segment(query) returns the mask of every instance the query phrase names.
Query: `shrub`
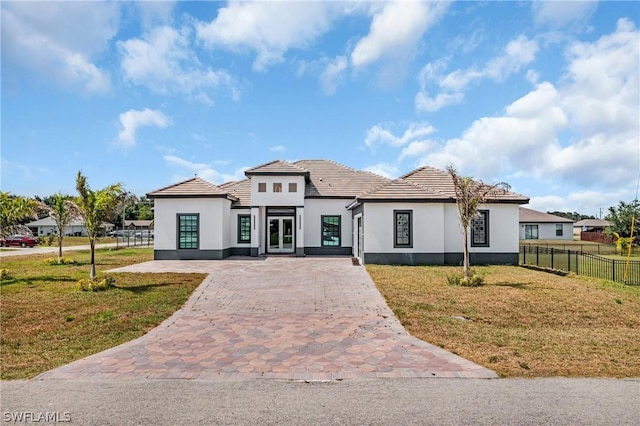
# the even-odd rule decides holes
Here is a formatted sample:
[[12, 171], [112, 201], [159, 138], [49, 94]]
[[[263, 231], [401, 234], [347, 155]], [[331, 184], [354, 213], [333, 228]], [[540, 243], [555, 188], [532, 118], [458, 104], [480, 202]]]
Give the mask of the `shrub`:
[[9, 270], [4, 268], [0, 270], [0, 281], [8, 281], [13, 279], [13, 277]]
[[59, 258], [59, 260], [56, 256], [55, 258], [46, 258], [44, 262], [49, 265], [72, 265], [78, 263], [74, 260], [69, 258], [65, 258], [63, 257]]
[[450, 285], [471, 287], [475, 287], [484, 285], [484, 277], [472, 271], [471, 270], [471, 274], [469, 278], [465, 278], [463, 275], [457, 274], [447, 276], [447, 281]]
[[102, 276], [97, 276], [93, 279], [87, 278], [80, 279], [78, 282], [78, 289], [82, 291], [103, 291], [115, 286], [115, 279], [111, 276], [106, 275]]
[[47, 235], [46, 242], [47, 246], [52, 246], [53, 243], [57, 236], [55, 233], [51, 233]]

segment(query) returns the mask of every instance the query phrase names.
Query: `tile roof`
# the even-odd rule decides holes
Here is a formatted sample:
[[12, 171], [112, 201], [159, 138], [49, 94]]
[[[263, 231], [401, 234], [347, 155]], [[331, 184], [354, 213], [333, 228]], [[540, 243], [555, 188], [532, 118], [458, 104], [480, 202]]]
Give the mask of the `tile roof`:
[[220, 185], [219, 188], [224, 191], [236, 198], [236, 199], [232, 204], [232, 206], [237, 207], [251, 207], [251, 179], [245, 179], [241, 181], [233, 181], [225, 183]]
[[574, 221], [570, 219], [550, 214], [529, 209], [521, 207], [520, 206], [519, 221], [521, 223], [573, 223]]
[[330, 160], [301, 160], [294, 163], [297, 166], [305, 169], [310, 172], [310, 181], [306, 184], [305, 197], [329, 197], [354, 198], [358, 195], [369, 191], [391, 180], [369, 172], [356, 170]]
[[603, 227], [603, 228], [611, 225], [609, 221], [600, 219], [584, 219], [574, 223], [574, 227], [584, 227], [582, 226], [591, 227]]
[[442, 201], [451, 199], [452, 198], [436, 190], [428, 189], [402, 179], [396, 179], [377, 187], [368, 193], [357, 196], [358, 200], [438, 200]]
[[309, 171], [292, 163], [280, 160], [276, 160], [245, 170], [245, 176], [258, 175], [267, 175], [271, 174], [280, 175], [299, 175], [307, 177], [309, 176]]
[[[449, 173], [429, 166], [423, 166], [401, 177], [403, 179], [428, 189], [435, 190], [455, 199], [456, 196], [453, 181]], [[499, 201], [514, 202], [522, 204], [529, 202], [529, 198], [510, 191], [499, 191], [495, 194], [487, 199], [490, 201]]]
[[194, 177], [178, 183], [170, 185], [148, 193], [146, 197], [153, 198], [168, 198], [175, 197], [179, 198], [188, 197], [225, 197], [234, 198], [228, 196], [227, 192], [223, 191], [217, 186], [199, 177]]

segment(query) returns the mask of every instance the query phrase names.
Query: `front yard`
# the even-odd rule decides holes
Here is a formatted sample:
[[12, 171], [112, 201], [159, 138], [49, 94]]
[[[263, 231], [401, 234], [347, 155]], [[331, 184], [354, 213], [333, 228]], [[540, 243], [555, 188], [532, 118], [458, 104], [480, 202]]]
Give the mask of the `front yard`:
[[[80, 292], [76, 287], [77, 280], [89, 276], [89, 252], [65, 252], [64, 257], [76, 260], [78, 265], [47, 265], [44, 260], [52, 255], [38, 255], [2, 259], [2, 268], [10, 271], [13, 279], [2, 281], [0, 288], [0, 379], [22, 379], [31, 378], [42, 372], [126, 342], [143, 335], [182, 306], [187, 299], [204, 278], [205, 274], [112, 274], [116, 279], [116, 288], [103, 292]], [[96, 250], [97, 272], [153, 259], [151, 249], [133, 249], [111, 250]]]
[[460, 267], [412, 267], [368, 265], [367, 269], [382, 294], [410, 334], [493, 370], [502, 376], [531, 377], [565, 376], [584, 377], [640, 377], [640, 288], [623, 286], [605, 281], [573, 276], [564, 277], [513, 266], [477, 267], [477, 271], [485, 275], [486, 285], [477, 288], [452, 286], [447, 283], [447, 276], [462, 272]]

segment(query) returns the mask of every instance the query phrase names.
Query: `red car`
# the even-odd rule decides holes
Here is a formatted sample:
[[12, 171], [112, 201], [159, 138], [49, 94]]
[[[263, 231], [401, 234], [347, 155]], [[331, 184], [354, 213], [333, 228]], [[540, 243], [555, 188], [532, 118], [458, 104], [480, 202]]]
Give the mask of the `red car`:
[[0, 246], [12, 246], [29, 247], [33, 247], [39, 243], [38, 239], [34, 237], [26, 235], [13, 235], [0, 240]]

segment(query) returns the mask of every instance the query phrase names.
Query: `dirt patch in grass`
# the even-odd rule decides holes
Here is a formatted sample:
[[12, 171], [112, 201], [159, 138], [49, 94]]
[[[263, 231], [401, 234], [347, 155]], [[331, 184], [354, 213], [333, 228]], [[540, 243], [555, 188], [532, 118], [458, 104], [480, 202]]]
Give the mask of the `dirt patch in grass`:
[[589, 279], [572, 275], [564, 277], [517, 267], [502, 266], [478, 267], [477, 271], [485, 276], [486, 285], [473, 288], [448, 285], [446, 276], [461, 272], [459, 267], [413, 267], [368, 265], [367, 269], [380, 291], [409, 333], [495, 371], [502, 376], [531, 377], [565, 376], [582, 377], [640, 377], [640, 287], [625, 287], [606, 281]]
[[[1, 282], [0, 291], [0, 359], [0, 379], [20, 379], [31, 378], [42, 372], [115, 346], [143, 335], [181, 307], [194, 290], [205, 278], [206, 274], [136, 274], [124, 273], [112, 274], [116, 279], [116, 288], [101, 292], [81, 292], [76, 289], [77, 280], [89, 275], [89, 252], [71, 252], [64, 255], [77, 261], [77, 265], [48, 265], [43, 261], [51, 255], [36, 255], [18, 258], [2, 259], [2, 267], [10, 270], [13, 279]], [[152, 249], [125, 249], [121, 250], [98, 250], [96, 255], [97, 271], [102, 271], [145, 261], [152, 260]]]

